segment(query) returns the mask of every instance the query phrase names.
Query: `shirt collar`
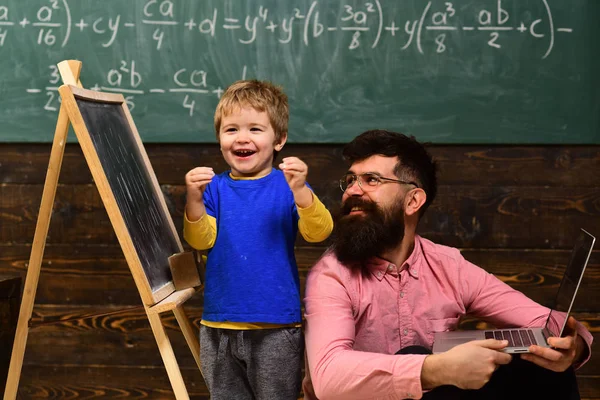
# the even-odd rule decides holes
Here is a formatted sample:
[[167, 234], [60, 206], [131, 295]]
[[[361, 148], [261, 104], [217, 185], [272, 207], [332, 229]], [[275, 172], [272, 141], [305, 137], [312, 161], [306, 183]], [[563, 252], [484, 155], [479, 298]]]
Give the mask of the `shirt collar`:
[[374, 257], [367, 262], [368, 268], [372, 275], [379, 281], [383, 280], [386, 274], [391, 274], [398, 277], [398, 270], [395, 264], [391, 263], [388, 261], [378, 257]]
[[403, 264], [400, 270], [406, 269], [411, 277], [418, 279], [420, 274], [420, 264], [422, 251], [421, 240], [420, 236], [415, 235], [414, 240], [414, 247], [412, 252], [405, 262]]
[[405, 269], [407, 270], [409, 275], [415, 279], [419, 279], [420, 256], [422, 251], [420, 237], [415, 234], [414, 247], [412, 252], [410, 255], [400, 268], [399, 268], [394, 264], [388, 261], [378, 257], [374, 257], [367, 262], [368, 269], [375, 278], [380, 281], [384, 278], [386, 274], [390, 274], [393, 276], [397, 277], [399, 272]]

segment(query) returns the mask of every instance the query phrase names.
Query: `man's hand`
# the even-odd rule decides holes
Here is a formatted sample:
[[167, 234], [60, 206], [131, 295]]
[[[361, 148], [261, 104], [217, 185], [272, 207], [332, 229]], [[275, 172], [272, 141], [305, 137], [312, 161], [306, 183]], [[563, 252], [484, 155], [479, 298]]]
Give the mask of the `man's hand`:
[[564, 371], [572, 365], [575, 361], [579, 361], [586, 346], [582, 338], [577, 335], [576, 326], [576, 321], [573, 317], [569, 317], [566, 328], [567, 337], [552, 337], [548, 338], [548, 344], [553, 348], [546, 348], [535, 345], [529, 347], [530, 354], [522, 354], [521, 358], [542, 367], [556, 372], [560, 372]]
[[500, 351], [509, 344], [506, 340], [487, 339], [474, 341], [459, 345], [444, 353], [428, 356], [423, 365], [421, 377], [423, 389], [431, 389], [444, 385], [453, 385], [463, 389], [479, 389], [487, 383], [498, 366], [510, 363], [512, 356]]
[[293, 193], [296, 204], [303, 208], [309, 207], [312, 203], [313, 199], [311, 190], [306, 185], [306, 179], [308, 171], [307, 165], [300, 159], [296, 157], [287, 157], [282, 160], [279, 166], [282, 171], [289, 186]]

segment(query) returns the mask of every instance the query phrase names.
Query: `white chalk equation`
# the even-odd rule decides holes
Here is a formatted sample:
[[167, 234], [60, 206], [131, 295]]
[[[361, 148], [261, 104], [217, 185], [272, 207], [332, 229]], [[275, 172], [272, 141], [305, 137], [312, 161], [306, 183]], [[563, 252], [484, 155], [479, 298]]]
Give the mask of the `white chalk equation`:
[[[105, 85], [96, 83], [87, 88], [96, 91], [122, 93], [131, 112], [135, 109], [135, 96], [148, 95], [177, 94], [181, 96], [181, 106], [186, 109], [189, 116], [193, 116], [196, 109], [196, 101], [193, 96], [199, 95], [220, 97], [224, 90], [221, 86], [211, 84], [207, 71], [200, 69], [179, 68], [172, 76], [168, 87], [146, 87], [143, 74], [137, 69], [136, 61], [127, 61], [123, 60], [116, 67], [109, 70], [104, 77]], [[43, 87], [27, 88], [26, 92], [30, 94], [44, 94], [46, 98], [43, 108], [47, 111], [56, 112], [60, 106], [60, 98], [57, 85], [62, 84], [57, 65], [49, 65], [47, 85]], [[238, 79], [245, 79], [247, 71], [245, 65]]]
[[[549, 57], [554, 47], [556, 35], [572, 33], [573, 28], [556, 23], [548, 0], [540, 0], [542, 15], [515, 16], [510, 14], [507, 0], [484, 1], [475, 9], [471, 10], [460, 2], [442, 1], [429, 1], [423, 4], [422, 12], [411, 19], [396, 9], [398, 0], [385, 5], [379, 0], [352, 5], [340, 3], [332, 14], [331, 2], [312, 1], [303, 7], [280, 6], [276, 3], [269, 7], [262, 5], [248, 6], [252, 11], [239, 14], [231, 7], [215, 7], [211, 10], [195, 13], [186, 9], [190, 4], [172, 0], [149, 0], [127, 1], [130, 10], [121, 12], [114, 11], [124, 7], [110, 7], [111, 1], [105, 1], [107, 14], [102, 16], [76, 15], [67, 0], [47, 0], [47, 4], [40, 6], [35, 13], [22, 11], [20, 6], [0, 5], [0, 53], [11, 35], [20, 35], [33, 30], [37, 45], [51, 47], [67, 47], [75, 35], [93, 35], [98, 46], [112, 47], [123, 33], [141, 35], [154, 42], [156, 50], [164, 49], [167, 40], [181, 40], [181, 34], [203, 36], [215, 39], [221, 35], [232, 35], [239, 44], [250, 45], [271, 36], [282, 46], [292, 43], [294, 38], [307, 46], [317, 40], [327, 40], [334, 35], [347, 35], [346, 46], [351, 51], [363, 46], [377, 48], [384, 37], [395, 42], [393, 48], [403, 51], [414, 46], [420, 54], [425, 54], [424, 42], [430, 42], [435, 53], [444, 53], [451, 46], [450, 33], [459, 33], [466, 35], [480, 34], [483, 44], [496, 49], [502, 48], [508, 35], [526, 35], [533, 40], [544, 41], [543, 58]], [[287, 14], [279, 15], [282, 8], [286, 8]]]
[[[319, 53], [339, 57], [341, 51], [375, 55], [410, 52], [418, 58], [443, 56], [458, 46], [466, 46], [464, 38], [469, 40], [469, 52], [474, 44], [494, 54], [509, 50], [510, 46], [527, 42], [541, 63], [549, 57], [557, 46], [557, 37], [569, 38], [574, 28], [561, 22], [565, 10], [556, 14], [562, 17], [556, 21], [548, 0], [481, 0], [477, 3], [464, 4], [454, 1], [378, 0], [363, 2], [298, 1], [281, 3], [273, 0], [240, 3], [233, 1], [202, 2], [165, 0], [104, 0], [100, 6], [91, 6], [87, 0], [39, 0], [39, 5], [31, 6], [32, 1], [0, 0], [0, 55], [13, 55], [15, 50], [10, 48], [11, 41], [21, 40], [29, 46], [57, 54], [80, 53], [111, 54], [100, 58], [107, 63], [84, 85], [93, 90], [122, 93], [132, 111], [140, 99], [147, 96], [181, 104], [182, 111], [191, 117], [207, 99], [218, 99], [231, 78], [245, 79], [249, 68], [253, 77], [259, 71], [258, 62], [241, 56], [229, 70], [227, 80], [218, 70], [237, 56], [239, 47], [253, 53], [255, 48], [266, 47], [268, 53], [273, 55], [285, 48], [293, 55], [308, 52], [311, 46], [320, 46]], [[47, 68], [47, 78], [32, 79], [25, 89], [26, 93], [39, 96], [44, 110], [55, 113], [60, 107], [57, 90], [61, 82], [57, 67], [50, 61], [42, 63], [42, 68]], [[233, 54], [231, 59], [194, 58], [187, 55], [169, 60], [167, 71], [159, 75], [149, 67], [149, 60], [168, 59], [160, 57], [183, 43], [186, 49], [202, 39], [202, 44], [212, 43], [218, 51]], [[143, 52], [122, 50], [132, 43], [145, 47]], [[563, 39], [558, 42], [564, 47], [567, 42]]]

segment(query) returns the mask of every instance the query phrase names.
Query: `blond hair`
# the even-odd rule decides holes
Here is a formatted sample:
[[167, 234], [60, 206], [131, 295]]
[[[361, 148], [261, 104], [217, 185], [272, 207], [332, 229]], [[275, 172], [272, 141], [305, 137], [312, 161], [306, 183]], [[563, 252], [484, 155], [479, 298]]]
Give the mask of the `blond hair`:
[[216, 132], [217, 140], [219, 140], [219, 133], [222, 119], [242, 107], [250, 107], [260, 112], [266, 112], [275, 133], [275, 143], [280, 143], [283, 138], [287, 135], [288, 128], [289, 112], [288, 99], [282, 88], [267, 81], [251, 80], [240, 80], [229, 86], [223, 94], [217, 106], [214, 117], [214, 124]]

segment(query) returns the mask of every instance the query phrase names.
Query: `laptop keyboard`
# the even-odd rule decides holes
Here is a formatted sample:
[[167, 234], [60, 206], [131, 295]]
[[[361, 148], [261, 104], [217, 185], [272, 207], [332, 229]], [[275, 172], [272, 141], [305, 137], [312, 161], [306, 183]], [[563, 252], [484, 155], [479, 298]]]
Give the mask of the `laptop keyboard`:
[[533, 344], [537, 344], [532, 330], [528, 329], [507, 329], [503, 330], [485, 331], [485, 338], [488, 339], [507, 340], [509, 343], [508, 347], [527, 347]]

